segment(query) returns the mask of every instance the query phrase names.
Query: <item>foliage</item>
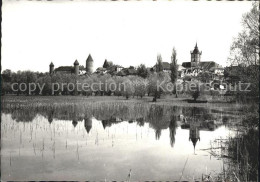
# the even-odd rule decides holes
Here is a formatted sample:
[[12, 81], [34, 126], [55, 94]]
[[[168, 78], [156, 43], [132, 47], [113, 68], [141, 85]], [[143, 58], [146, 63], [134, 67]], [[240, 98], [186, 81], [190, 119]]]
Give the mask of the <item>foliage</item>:
[[148, 74], [148, 71], [144, 64], [140, 64], [142, 65], [138, 66], [137, 71], [137, 75], [143, 78], [147, 78]]
[[103, 65], [103, 68], [108, 68], [110, 66], [105, 58], [105, 61]]
[[[204, 95], [209, 94], [208, 92], [209, 92], [209, 85], [203, 83], [197, 82], [191, 81], [193, 82], [188, 82], [186, 86], [186, 92], [190, 95], [191, 95], [195, 102], [200, 96], [206, 96]], [[208, 91], [207, 93], [207, 89]]]
[[242, 63], [248, 66], [249, 65], [259, 65], [259, 3], [255, 1], [252, 5], [252, 9], [247, 13], [243, 14], [242, 21], [243, 29], [234, 40], [231, 46], [230, 53], [229, 61], [234, 64], [240, 64]]
[[163, 71], [162, 58], [162, 57], [159, 53], [157, 56], [157, 62], [155, 66], [156, 72], [160, 72]]
[[152, 94], [154, 96], [153, 101], [156, 102], [157, 100], [158, 97], [159, 99], [162, 93], [166, 93], [168, 90], [166, 86], [170, 81], [170, 77], [168, 73], [160, 72], [159, 73], [155, 73], [151, 74], [148, 78], [148, 88], [147, 88], [149, 95]]
[[174, 84], [177, 80], [178, 73], [177, 62], [177, 58], [176, 60], [177, 54], [175, 48], [173, 48], [172, 52], [170, 70], [171, 68], [171, 82]]
[[202, 82], [204, 83], [208, 83], [210, 81], [211, 75], [209, 72], [201, 72], [197, 75], [197, 79]]

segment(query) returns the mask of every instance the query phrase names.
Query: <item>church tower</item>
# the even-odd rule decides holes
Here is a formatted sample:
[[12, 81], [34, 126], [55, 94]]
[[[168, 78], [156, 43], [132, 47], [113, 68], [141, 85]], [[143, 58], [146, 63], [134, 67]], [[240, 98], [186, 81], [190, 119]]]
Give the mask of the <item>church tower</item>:
[[53, 74], [54, 72], [54, 64], [51, 62], [49, 66], [49, 74]]
[[200, 133], [199, 129], [195, 126], [191, 125], [190, 127], [189, 134], [189, 142], [191, 140], [193, 144], [194, 148], [194, 155], [195, 153], [195, 149], [197, 141], [200, 140]]
[[194, 50], [190, 52], [191, 54], [191, 68], [193, 68], [199, 66], [200, 61], [201, 57], [202, 51], [199, 51], [197, 44], [197, 42], [194, 49]]
[[93, 72], [93, 60], [90, 54], [89, 55], [86, 61], [86, 73], [88, 74], [92, 74]]

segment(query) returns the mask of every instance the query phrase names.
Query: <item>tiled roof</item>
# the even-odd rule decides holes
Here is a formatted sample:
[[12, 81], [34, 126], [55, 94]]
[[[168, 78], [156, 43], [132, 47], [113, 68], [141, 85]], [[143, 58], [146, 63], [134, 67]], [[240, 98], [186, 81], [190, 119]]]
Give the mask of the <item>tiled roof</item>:
[[183, 61], [182, 66], [186, 68], [190, 68], [191, 66], [191, 62], [184, 62]]
[[76, 60], [75, 59], [74, 65], [79, 65], [79, 62]]
[[93, 62], [93, 60], [90, 54], [89, 55], [86, 61], [89, 62]]
[[186, 68], [181, 65], [177, 65], [177, 70], [179, 70], [179, 71], [184, 69]]
[[[215, 63], [217, 62], [211, 61], [203, 61], [205, 62], [200, 62], [198, 65], [198, 67], [205, 70], [209, 70], [213, 67], [220, 67], [219, 64]], [[190, 68], [191, 66], [191, 62], [184, 62], [183, 61], [182, 66], [186, 68]]]
[[56, 67], [55, 71], [72, 71], [75, 69], [71, 66], [61, 66], [57, 68]]
[[163, 69], [166, 70], [170, 70], [170, 64], [167, 62], [162, 62]]

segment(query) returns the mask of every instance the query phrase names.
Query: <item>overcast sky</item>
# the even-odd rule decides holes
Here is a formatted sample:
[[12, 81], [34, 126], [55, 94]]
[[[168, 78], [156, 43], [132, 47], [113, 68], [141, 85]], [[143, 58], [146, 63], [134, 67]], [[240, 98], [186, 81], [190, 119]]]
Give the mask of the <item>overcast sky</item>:
[[232, 40], [242, 28], [241, 23], [242, 14], [250, 10], [251, 6], [251, 2], [230, 2], [224, 1], [218, 2], [192, 1], [142, 2], [144, 1], [125, 2], [61, 1], [8, 1], [4, 0], [2, 7], [2, 70], [6, 69], [10, 69], [14, 71], [21, 70], [29, 70], [47, 72], [51, 61], [54, 63], [55, 67], [62, 66], [72, 65], [76, 59], [84, 66], [88, 55], [91, 54], [94, 61], [94, 68], [102, 66], [105, 59], [119, 65], [126, 67], [131, 65], [136, 66], [142, 63], [148, 66], [153, 66], [156, 62], [157, 53], [161, 53], [163, 60], [170, 62], [172, 48], [175, 47], [177, 51], [178, 64], [186, 61], [190, 61], [190, 51], [194, 49], [196, 41], [202, 53], [201, 61], [215, 61], [221, 65], [225, 66]]

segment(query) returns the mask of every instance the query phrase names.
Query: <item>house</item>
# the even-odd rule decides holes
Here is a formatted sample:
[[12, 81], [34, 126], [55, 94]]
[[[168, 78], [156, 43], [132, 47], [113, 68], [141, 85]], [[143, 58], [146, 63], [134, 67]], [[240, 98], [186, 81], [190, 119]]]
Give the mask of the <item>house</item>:
[[124, 68], [120, 70], [122, 71], [120, 71], [115, 75], [120, 76], [135, 75], [137, 75], [137, 71], [134, 67], [130, 66], [129, 68]]

